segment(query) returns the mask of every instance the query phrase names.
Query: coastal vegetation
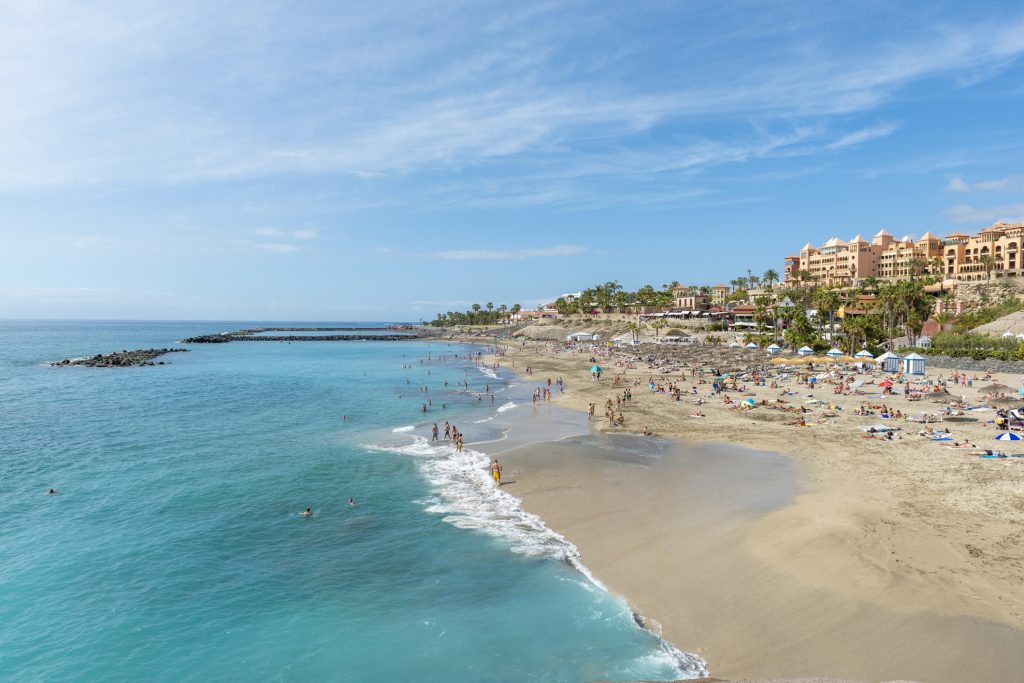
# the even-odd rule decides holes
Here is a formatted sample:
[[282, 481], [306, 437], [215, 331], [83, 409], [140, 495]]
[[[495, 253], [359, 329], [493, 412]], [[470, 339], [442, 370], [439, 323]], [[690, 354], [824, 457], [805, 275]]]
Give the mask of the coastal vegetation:
[[436, 327], [442, 327], [509, 324], [517, 318], [522, 309], [521, 305], [517, 303], [510, 306], [503, 304], [495, 306], [493, 302], [488, 302], [484, 305], [477, 303], [472, 304], [470, 308], [464, 312], [450, 311], [443, 313], [438, 313], [435, 319], [424, 324]]

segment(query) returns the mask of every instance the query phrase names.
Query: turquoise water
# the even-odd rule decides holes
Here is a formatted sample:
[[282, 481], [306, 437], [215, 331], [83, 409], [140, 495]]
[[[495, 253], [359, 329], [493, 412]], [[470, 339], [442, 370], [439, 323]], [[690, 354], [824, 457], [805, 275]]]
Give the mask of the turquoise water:
[[[499, 438], [529, 401], [529, 388], [501, 375], [490, 377], [463, 357], [469, 348], [412, 342], [239, 343], [191, 346], [192, 352], [163, 357], [170, 365], [127, 369], [50, 368], [48, 360], [171, 344], [182, 337], [260, 325], [245, 323], [0, 322], [0, 332], [0, 678], [8, 680], [561, 681], [670, 679], [698, 671], [700, 665], [635, 625], [625, 604], [602, 590], [577, 569], [574, 549], [486, 482], [482, 456], [470, 447], [462, 455], [426, 442], [429, 421], [448, 419], [459, 425], [469, 440]], [[487, 385], [500, 397], [493, 403], [475, 398]], [[318, 513], [309, 520], [297, 514], [309, 505]], [[470, 393], [459, 393], [454, 384], [468, 381]], [[434, 405], [425, 417], [420, 406], [429, 398]]]

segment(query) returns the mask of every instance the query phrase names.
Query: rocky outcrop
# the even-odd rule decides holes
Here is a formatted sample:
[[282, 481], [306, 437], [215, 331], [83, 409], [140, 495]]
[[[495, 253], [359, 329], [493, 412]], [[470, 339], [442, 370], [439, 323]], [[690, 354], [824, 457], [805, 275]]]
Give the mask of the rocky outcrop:
[[182, 352], [187, 352], [189, 349], [164, 348], [162, 349], [142, 349], [129, 351], [125, 350], [108, 354], [98, 354], [92, 357], [68, 359], [52, 362], [50, 366], [59, 367], [83, 366], [90, 367], [130, 367], [164, 365], [164, 361], [154, 362], [154, 359], [169, 353]]

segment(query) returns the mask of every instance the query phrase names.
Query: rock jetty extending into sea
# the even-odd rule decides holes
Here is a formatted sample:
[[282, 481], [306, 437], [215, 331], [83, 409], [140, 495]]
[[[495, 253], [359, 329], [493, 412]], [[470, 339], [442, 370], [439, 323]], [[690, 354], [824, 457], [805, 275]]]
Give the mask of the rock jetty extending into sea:
[[[422, 338], [435, 335], [423, 329], [409, 326], [399, 326], [395, 327], [383, 327], [359, 328], [351, 327], [329, 328], [309, 328], [305, 327], [287, 328], [257, 328], [191, 337], [181, 340], [182, 343], [192, 344], [207, 343], [225, 343], [235, 341], [268, 341], [272, 342], [313, 341], [398, 341]], [[335, 332], [342, 332], [338, 334], [326, 334], [274, 335], [265, 333], [272, 332]]]
[[94, 367], [129, 367], [165, 365], [163, 361], [153, 362], [153, 359], [169, 353], [182, 352], [187, 352], [189, 349], [171, 348], [161, 349], [141, 349], [129, 351], [125, 350], [108, 354], [98, 354], [92, 357], [68, 359], [52, 362], [50, 366], [61, 367], [79, 366]]

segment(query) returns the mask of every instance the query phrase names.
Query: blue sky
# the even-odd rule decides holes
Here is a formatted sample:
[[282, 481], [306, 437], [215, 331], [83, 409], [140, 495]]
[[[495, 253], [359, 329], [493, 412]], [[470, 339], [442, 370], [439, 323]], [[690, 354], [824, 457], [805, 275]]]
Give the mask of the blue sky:
[[529, 304], [613, 278], [630, 288], [673, 281], [710, 284], [774, 267], [804, 243], [887, 229], [897, 235], [976, 230], [997, 220], [1024, 220], [1024, 8], [1018, 3], [638, 2], [244, 2], [40, 2], [0, 2], [0, 317], [335, 320], [415, 319], [480, 301]]

